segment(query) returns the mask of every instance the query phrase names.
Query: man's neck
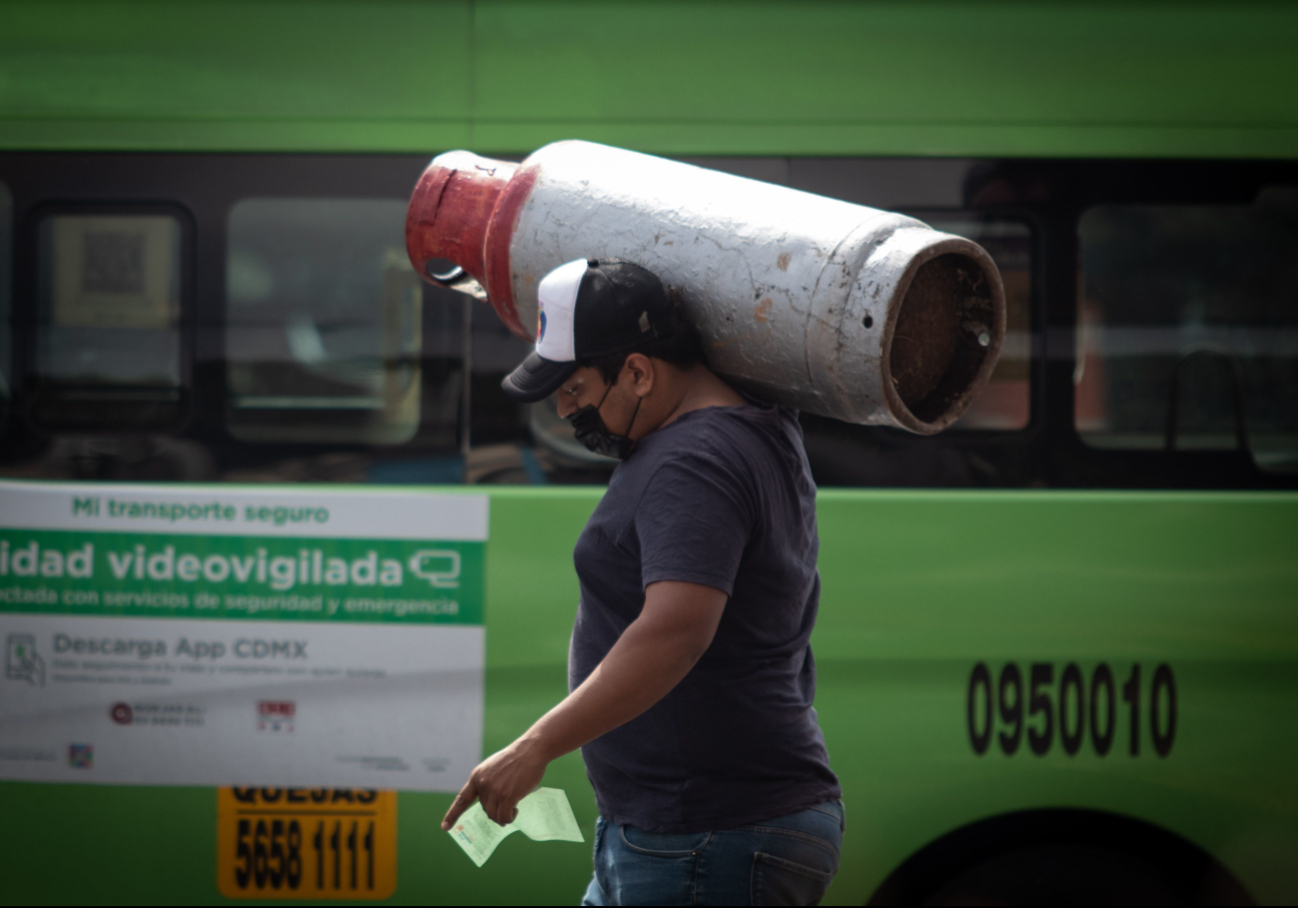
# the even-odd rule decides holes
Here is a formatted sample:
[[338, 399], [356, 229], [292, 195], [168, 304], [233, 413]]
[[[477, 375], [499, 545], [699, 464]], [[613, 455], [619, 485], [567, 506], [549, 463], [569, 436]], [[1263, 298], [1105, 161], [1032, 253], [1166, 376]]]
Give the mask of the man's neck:
[[709, 407], [740, 406], [747, 403], [740, 394], [704, 365], [697, 365], [687, 370], [678, 370], [678, 378], [682, 383], [681, 395], [676, 405], [658, 428], [668, 425], [686, 413]]

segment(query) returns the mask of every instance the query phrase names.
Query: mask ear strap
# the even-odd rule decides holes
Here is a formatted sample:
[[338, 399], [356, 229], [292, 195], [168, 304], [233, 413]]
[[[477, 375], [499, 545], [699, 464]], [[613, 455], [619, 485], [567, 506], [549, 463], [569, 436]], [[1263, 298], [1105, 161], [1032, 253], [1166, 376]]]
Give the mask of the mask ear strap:
[[610, 383], [606, 388], [605, 394], [601, 398], [599, 402], [596, 406], [596, 410], [597, 412], [601, 409], [604, 402], [606, 400], [614, 385]]
[[[618, 382], [620, 380], [621, 370], [619, 372], [612, 383], [607, 384], [605, 392], [598, 404], [596, 406], [596, 412], [600, 411], [604, 402], [607, 398], [613, 388]], [[622, 368], [625, 369], [625, 361]]]
[[[630, 433], [638, 414], [639, 407], [643, 401], [643, 397], [638, 397], [631, 420], [623, 436], [630, 442]], [[597, 409], [602, 408], [603, 401], [612, 389], [613, 385], [609, 385]], [[621, 372], [619, 372], [618, 378], [620, 381], [620, 376]], [[625, 370], [625, 362], [623, 367]]]
[[632, 418], [623, 436], [630, 439], [630, 434], [636, 418], [638, 414], [639, 407], [643, 401], [643, 398], [638, 398], [637, 403], [634, 409]]

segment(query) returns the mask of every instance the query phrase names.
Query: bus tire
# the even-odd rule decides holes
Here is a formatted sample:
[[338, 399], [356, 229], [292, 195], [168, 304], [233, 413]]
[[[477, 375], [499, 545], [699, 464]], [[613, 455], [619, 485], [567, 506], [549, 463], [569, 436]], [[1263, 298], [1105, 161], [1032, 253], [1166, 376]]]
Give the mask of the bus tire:
[[1196, 845], [1163, 828], [1130, 817], [1099, 811], [1064, 809], [1040, 809], [992, 817], [952, 831], [919, 850], [893, 871], [867, 903], [873, 905], [931, 905], [986, 904], [1009, 905], [1074, 904], [1251, 905], [1255, 902], [1231, 872]]

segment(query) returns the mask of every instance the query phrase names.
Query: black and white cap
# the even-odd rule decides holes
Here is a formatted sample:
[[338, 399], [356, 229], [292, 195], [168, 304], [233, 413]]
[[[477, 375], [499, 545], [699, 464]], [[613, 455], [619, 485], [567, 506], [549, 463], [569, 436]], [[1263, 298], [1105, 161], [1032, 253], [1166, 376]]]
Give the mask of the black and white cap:
[[655, 274], [639, 265], [614, 258], [574, 260], [556, 268], [543, 278], [538, 287], [538, 323], [535, 350], [501, 382], [507, 395], [522, 402], [540, 401], [558, 389], [578, 367], [578, 363], [592, 357], [628, 351], [648, 340], [671, 335], [671, 303], [665, 286]]

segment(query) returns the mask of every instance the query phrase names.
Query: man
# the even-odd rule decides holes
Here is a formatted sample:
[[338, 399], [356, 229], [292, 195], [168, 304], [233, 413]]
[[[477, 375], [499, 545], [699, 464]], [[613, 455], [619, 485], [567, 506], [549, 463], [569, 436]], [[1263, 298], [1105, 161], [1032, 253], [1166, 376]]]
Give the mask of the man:
[[574, 551], [582, 595], [571, 641], [568, 696], [513, 743], [477, 766], [442, 823], [447, 829], [476, 798], [497, 824], [512, 821], [518, 801], [540, 784], [547, 762], [580, 747], [598, 801], [594, 873], [584, 904], [815, 904], [837, 870], [845, 814], [813, 707], [815, 672], [809, 643], [819, 596], [814, 489], [795, 413], [743, 396], [706, 368], [697, 334], [675, 310], [660, 279], [642, 267], [615, 259], [567, 262], [539, 283], [539, 328], [535, 351], [502, 383], [507, 393], [524, 402], [558, 393], [558, 409], [590, 449], [622, 459]]

